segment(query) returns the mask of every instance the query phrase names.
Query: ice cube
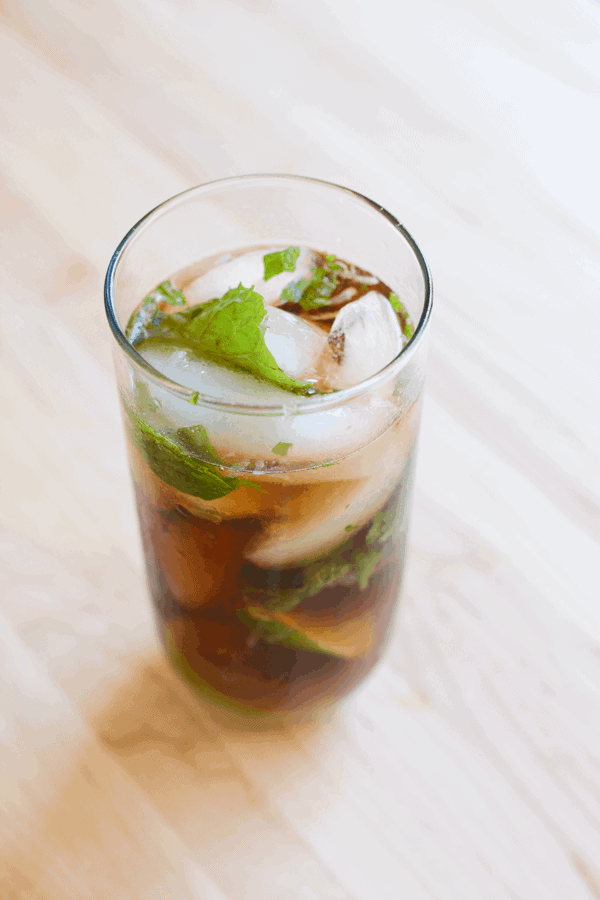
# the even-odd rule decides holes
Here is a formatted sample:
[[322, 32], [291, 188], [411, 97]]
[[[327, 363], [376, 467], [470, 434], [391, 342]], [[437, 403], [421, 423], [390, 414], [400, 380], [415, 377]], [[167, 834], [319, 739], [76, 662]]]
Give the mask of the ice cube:
[[282, 568], [299, 565], [311, 561], [346, 540], [350, 532], [364, 526], [383, 505], [395, 483], [388, 478], [384, 480], [376, 477], [306, 485], [307, 489], [290, 498], [285, 507], [284, 515], [266, 524], [263, 531], [247, 548], [245, 554], [247, 559], [260, 568]]
[[[161, 344], [154, 342], [147, 346], [141, 345], [140, 352], [149, 363], [173, 381], [211, 398], [229, 403], [248, 405], [281, 405], [289, 401], [290, 393], [241, 371], [221, 366], [211, 361], [203, 360], [195, 356], [186, 349], [174, 349], [172, 344]], [[186, 404], [193, 408], [193, 404]]]
[[[202, 423], [206, 428], [220, 457], [230, 459], [235, 466], [246, 460], [250, 470], [259, 470], [261, 460], [269, 459], [293, 468], [319, 465], [343, 457], [371, 441], [386, 428], [394, 411], [393, 403], [382, 408], [380, 402], [367, 404], [359, 399], [341, 404], [329, 409], [313, 408], [314, 398], [298, 396], [240, 371], [220, 366], [213, 362], [199, 359], [185, 349], [154, 341], [139, 346], [140, 352], [153, 367], [175, 382], [198, 392], [201, 396], [196, 404], [159, 385], [149, 384], [151, 394], [174, 429]], [[202, 396], [229, 404], [263, 407], [280, 407], [280, 415], [260, 415], [203, 404]], [[273, 454], [273, 448], [281, 443], [290, 445], [285, 458]], [[336, 472], [334, 467], [321, 469], [324, 474]]]
[[302, 278], [306, 278], [315, 264], [314, 254], [306, 248], [300, 248], [294, 272], [284, 272], [271, 278], [265, 282], [263, 257], [267, 254], [283, 248], [268, 248], [243, 254], [212, 268], [203, 275], [191, 282], [183, 291], [188, 303], [195, 305], [222, 296], [229, 290], [236, 287], [241, 283], [246, 287], [254, 286], [254, 290], [262, 296], [266, 305], [277, 305], [282, 291], [285, 287]]
[[[201, 423], [206, 427], [221, 458], [230, 458], [235, 465], [246, 459], [251, 469], [260, 469], [260, 459], [273, 457], [272, 448], [282, 441], [294, 445], [286, 457], [288, 463], [300, 448], [294, 426], [297, 420], [307, 418], [295, 415], [295, 411], [302, 402], [310, 403], [310, 398], [304, 399], [241, 371], [220, 366], [212, 361], [201, 360], [184, 349], [173, 349], [173, 345], [142, 344], [139, 351], [152, 366], [175, 382], [196, 391], [205, 398], [248, 407], [280, 407], [285, 414], [277, 416], [263, 416], [212, 407], [203, 403], [201, 397], [196, 405], [164, 388], [152, 386], [152, 394], [173, 427], [184, 427]], [[316, 434], [304, 452], [319, 457], [322, 453], [320, 441]]]
[[345, 305], [337, 314], [315, 370], [317, 378], [326, 382], [333, 388], [341, 389], [355, 385], [377, 373], [397, 356], [403, 345], [403, 336], [398, 319], [388, 299], [378, 292], [370, 291], [362, 297]]
[[301, 380], [304, 372], [315, 365], [326, 343], [327, 336], [322, 329], [308, 321], [285, 311], [274, 307], [268, 307], [265, 321], [267, 326], [264, 335], [265, 343], [282, 370], [291, 377]]

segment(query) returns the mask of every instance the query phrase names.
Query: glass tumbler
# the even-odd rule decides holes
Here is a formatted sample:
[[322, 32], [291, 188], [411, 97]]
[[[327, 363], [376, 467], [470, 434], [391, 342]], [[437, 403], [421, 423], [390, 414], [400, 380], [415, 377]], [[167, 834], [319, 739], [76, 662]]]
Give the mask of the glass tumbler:
[[[166, 655], [191, 688], [228, 710], [278, 718], [330, 706], [362, 682], [381, 657], [397, 610], [406, 552], [409, 508], [432, 297], [431, 281], [424, 258], [408, 232], [382, 207], [350, 189], [304, 177], [263, 175], [231, 178], [193, 188], [161, 204], [138, 222], [121, 241], [109, 265], [105, 288], [106, 311], [115, 340], [115, 361], [151, 597]], [[127, 323], [142, 300], [174, 273], [197, 270], [205, 260], [220, 261], [250, 249], [293, 246], [332, 255], [374, 275], [397, 295], [413, 322], [412, 333], [397, 356], [371, 378], [336, 392], [302, 398], [292, 393], [274, 403], [271, 395], [243, 394], [224, 385], [183, 384], [154, 368], [126, 337]]]

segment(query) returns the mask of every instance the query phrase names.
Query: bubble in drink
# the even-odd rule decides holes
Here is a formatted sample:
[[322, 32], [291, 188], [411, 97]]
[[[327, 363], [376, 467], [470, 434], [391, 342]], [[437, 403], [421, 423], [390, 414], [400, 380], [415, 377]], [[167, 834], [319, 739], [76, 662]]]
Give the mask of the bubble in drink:
[[[204, 695], [247, 711], [284, 713], [345, 695], [374, 666], [382, 651], [403, 568], [407, 507], [412, 476], [417, 405], [398, 402], [391, 383], [385, 394], [327, 404], [323, 400], [378, 373], [400, 353], [411, 328], [407, 313], [390, 289], [375, 276], [343, 260], [304, 248], [261, 248], [215, 264], [208, 261], [173, 275], [162, 293], [143, 300], [128, 329], [137, 349], [159, 372], [194, 392], [189, 400], [159, 386], [135, 383], [125, 401], [137, 501], [153, 596], [168, 652], [175, 665]], [[241, 413], [238, 405], [275, 408], [271, 416]], [[177, 306], [178, 290], [186, 302]]]

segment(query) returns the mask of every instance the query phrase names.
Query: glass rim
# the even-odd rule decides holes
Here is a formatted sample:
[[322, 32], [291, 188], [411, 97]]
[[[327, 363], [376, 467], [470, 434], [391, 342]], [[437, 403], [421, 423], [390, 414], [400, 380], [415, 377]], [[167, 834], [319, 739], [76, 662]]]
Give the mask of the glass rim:
[[[118, 344], [130, 359], [155, 384], [199, 407], [207, 406], [213, 408], [253, 415], [285, 415], [293, 405], [297, 413], [310, 413], [336, 406], [370, 391], [389, 377], [391, 370], [403, 368], [414, 354], [423, 337], [430, 318], [433, 302], [433, 283], [428, 265], [416, 241], [404, 226], [382, 206], [359, 192], [336, 183], [305, 176], [263, 173], [259, 174], [227, 177], [188, 188], [163, 201], [147, 213], [132, 226], [119, 243], [110, 260], [104, 284], [105, 310], [112, 333]], [[184, 199], [189, 195], [232, 182], [249, 182], [269, 179], [313, 184], [337, 189], [358, 198], [386, 218], [408, 243], [419, 265], [424, 281], [425, 295], [422, 313], [411, 337], [394, 359], [373, 376], [350, 387], [327, 394], [301, 398], [291, 394], [289, 402], [278, 404], [265, 405], [233, 403], [207, 396], [195, 389], [186, 387], [167, 377], [145, 360], [127, 338], [119, 323], [115, 309], [114, 280], [118, 265], [129, 245], [143, 228], [149, 225], [168, 206]]]

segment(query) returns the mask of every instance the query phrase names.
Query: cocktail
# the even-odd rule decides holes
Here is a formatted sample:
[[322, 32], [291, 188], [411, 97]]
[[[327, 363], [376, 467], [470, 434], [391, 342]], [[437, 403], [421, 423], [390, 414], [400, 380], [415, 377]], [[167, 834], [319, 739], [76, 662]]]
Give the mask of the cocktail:
[[115, 358], [151, 595], [167, 654], [187, 682], [207, 698], [237, 711], [284, 715], [327, 705], [351, 692], [381, 658], [397, 606], [405, 558], [408, 514], [423, 382], [431, 287], [426, 264], [414, 241], [392, 216], [360, 194], [324, 182], [289, 176], [248, 176], [193, 188], [156, 208], [130, 231], [111, 260], [106, 282], [107, 313], [117, 344]]

